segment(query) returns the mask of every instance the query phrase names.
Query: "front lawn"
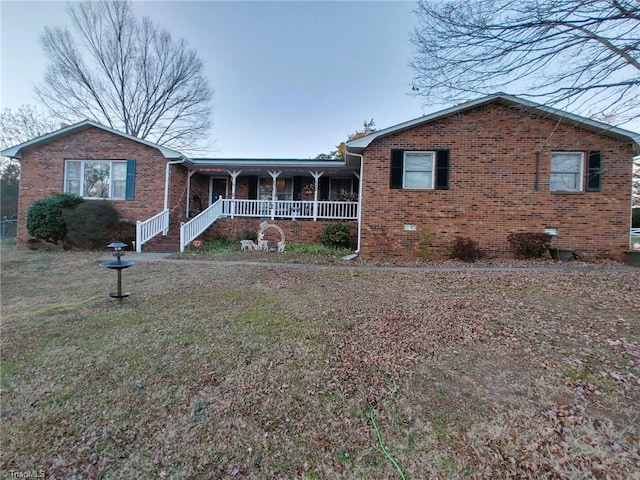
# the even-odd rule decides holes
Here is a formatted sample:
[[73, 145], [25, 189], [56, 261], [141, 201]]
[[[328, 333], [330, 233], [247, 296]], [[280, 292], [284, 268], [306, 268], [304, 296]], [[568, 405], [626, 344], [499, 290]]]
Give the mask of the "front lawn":
[[317, 244], [310, 244], [291, 242], [286, 244], [284, 252], [268, 251], [241, 251], [240, 241], [232, 241], [224, 239], [218, 239], [204, 242], [198, 249], [192, 245], [188, 246], [184, 253], [175, 253], [172, 258], [182, 259], [218, 260], [273, 263], [294, 263], [317, 264], [347, 264], [353, 263], [342, 259], [353, 251], [345, 248], [333, 248]]
[[44, 472], [48, 478], [374, 479], [537, 478], [634, 478], [640, 470], [640, 270], [606, 266], [527, 271], [451, 271], [273, 265], [240, 265], [228, 262], [141, 263], [123, 272], [123, 285], [132, 295], [120, 304], [107, 296], [115, 284], [115, 273], [98, 267], [102, 254], [2, 250], [1, 472]]

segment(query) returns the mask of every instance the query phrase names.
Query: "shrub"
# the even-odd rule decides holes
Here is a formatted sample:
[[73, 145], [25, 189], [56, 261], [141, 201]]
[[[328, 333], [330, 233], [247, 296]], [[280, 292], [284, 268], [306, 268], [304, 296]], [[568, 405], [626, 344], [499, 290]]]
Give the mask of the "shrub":
[[632, 209], [632, 227], [635, 228], [640, 228], [640, 207]]
[[37, 200], [30, 205], [27, 214], [27, 230], [30, 235], [38, 239], [55, 243], [65, 239], [67, 231], [63, 215], [66, 210], [72, 209], [83, 203], [83, 199], [79, 196], [68, 194], [56, 194], [52, 196]]
[[130, 221], [120, 220], [114, 227], [113, 233], [111, 239], [112, 240], [118, 240], [128, 245], [126, 249], [135, 249], [134, 244], [136, 240], [136, 224]]
[[92, 201], [83, 203], [74, 209], [68, 210], [63, 213], [63, 217], [66, 224], [67, 232], [66, 240], [72, 245], [78, 247], [91, 250], [96, 249], [102, 249], [109, 243], [114, 240], [121, 240], [114, 238], [119, 221], [118, 214], [110, 203], [101, 201]]
[[534, 232], [522, 232], [516, 233], [515, 232], [509, 234], [507, 238], [508, 241], [515, 252], [516, 258], [540, 258], [546, 253], [552, 238], [549, 234]]
[[340, 248], [347, 248], [350, 242], [349, 235], [349, 226], [345, 223], [335, 223], [326, 226], [322, 229], [318, 237], [318, 243], [327, 247]]
[[237, 238], [237, 241], [246, 240], [258, 241], [257, 240], [257, 234], [255, 231], [247, 230], [243, 230]]
[[451, 248], [450, 255], [451, 258], [461, 260], [465, 262], [474, 262], [482, 258], [483, 254], [480, 249], [478, 242], [470, 238], [462, 237], [456, 237], [454, 242]]
[[429, 234], [424, 234], [420, 236], [418, 242], [418, 246], [416, 254], [416, 257], [422, 260], [428, 260], [431, 255], [431, 248], [433, 241], [433, 236]]

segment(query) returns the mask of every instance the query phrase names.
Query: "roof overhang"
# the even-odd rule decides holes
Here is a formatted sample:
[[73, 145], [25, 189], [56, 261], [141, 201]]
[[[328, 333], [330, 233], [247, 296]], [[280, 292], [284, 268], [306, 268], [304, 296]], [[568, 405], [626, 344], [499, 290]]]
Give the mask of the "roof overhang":
[[635, 151], [640, 150], [640, 134], [601, 122], [527, 100], [511, 95], [500, 93], [467, 102], [399, 124], [347, 142], [346, 146], [348, 153], [361, 154], [374, 140], [410, 129], [420, 125], [427, 124], [457, 114], [470, 110], [489, 103], [499, 101], [505, 104], [517, 106], [536, 111], [548, 118], [579, 126], [585, 129], [601, 134], [621, 139], [632, 143]]
[[298, 159], [252, 158], [196, 158], [187, 160], [186, 164], [190, 169], [206, 175], [222, 175], [226, 176], [233, 171], [240, 171], [245, 174], [264, 176], [269, 176], [271, 171], [279, 171], [283, 174], [298, 176], [309, 176], [311, 172], [322, 172], [329, 175], [350, 175], [354, 171], [353, 167], [340, 160]]
[[177, 160], [187, 158], [179, 152], [139, 138], [105, 126], [91, 120], [86, 120], [67, 126], [44, 135], [35, 138], [20, 144], [6, 149], [0, 152], [1, 155], [12, 158], [20, 159], [22, 154], [25, 150], [38, 147], [52, 142], [73, 134], [92, 128], [96, 128], [133, 141], [156, 149], [168, 160]]

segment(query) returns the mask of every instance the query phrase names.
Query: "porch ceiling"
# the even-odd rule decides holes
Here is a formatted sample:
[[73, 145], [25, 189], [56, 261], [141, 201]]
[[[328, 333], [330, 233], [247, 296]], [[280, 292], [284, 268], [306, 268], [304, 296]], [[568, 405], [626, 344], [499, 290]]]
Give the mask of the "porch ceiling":
[[283, 175], [294, 176], [310, 176], [310, 172], [320, 171], [327, 175], [337, 176], [335, 175], [349, 176], [358, 169], [352, 166], [345, 165], [345, 161], [337, 160], [291, 159], [191, 159], [187, 162], [190, 169], [204, 175], [217, 176], [228, 176], [230, 171], [242, 171], [241, 175], [269, 176], [269, 171], [280, 171]]

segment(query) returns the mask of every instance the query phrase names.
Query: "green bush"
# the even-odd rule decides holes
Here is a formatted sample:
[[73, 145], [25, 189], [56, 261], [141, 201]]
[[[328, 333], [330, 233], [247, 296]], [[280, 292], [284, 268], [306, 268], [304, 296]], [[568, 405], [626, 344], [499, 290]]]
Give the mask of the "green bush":
[[66, 224], [67, 233], [66, 240], [70, 245], [89, 250], [100, 249], [104, 249], [106, 245], [114, 240], [122, 240], [116, 237], [119, 220], [118, 214], [114, 208], [110, 203], [102, 201], [90, 201], [82, 204], [73, 209], [67, 210], [63, 213], [63, 217]]
[[52, 196], [37, 200], [30, 205], [27, 214], [27, 228], [28, 232], [31, 236], [41, 240], [57, 243], [65, 239], [67, 231], [63, 215], [66, 210], [72, 209], [83, 203], [83, 199], [79, 196], [68, 194], [56, 194]]
[[114, 232], [112, 236], [112, 240], [118, 240], [128, 245], [127, 246], [126, 250], [135, 249], [134, 244], [136, 240], [136, 225], [134, 222], [123, 220], [117, 222], [114, 228]]
[[318, 243], [325, 246], [335, 248], [347, 248], [350, 242], [349, 233], [349, 226], [345, 223], [336, 223], [325, 226], [321, 231], [318, 237]]
[[635, 228], [640, 228], [640, 207], [632, 209], [632, 227]]
[[482, 258], [483, 254], [479, 247], [478, 242], [470, 238], [462, 237], [456, 237], [454, 242], [451, 248], [450, 255], [451, 258], [461, 260], [465, 262], [472, 263]]
[[257, 234], [255, 231], [247, 230], [243, 230], [237, 238], [237, 241], [246, 240], [248, 240], [257, 241]]
[[521, 232], [517, 233], [512, 233], [508, 235], [507, 239], [514, 251], [517, 258], [540, 258], [545, 254], [549, 247], [552, 238], [549, 234], [536, 232]]

